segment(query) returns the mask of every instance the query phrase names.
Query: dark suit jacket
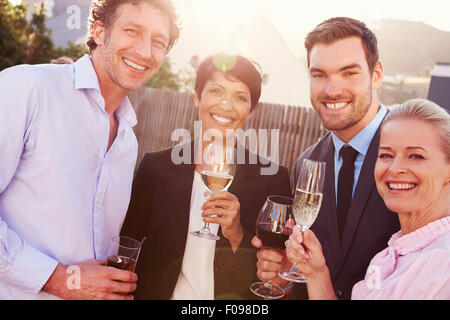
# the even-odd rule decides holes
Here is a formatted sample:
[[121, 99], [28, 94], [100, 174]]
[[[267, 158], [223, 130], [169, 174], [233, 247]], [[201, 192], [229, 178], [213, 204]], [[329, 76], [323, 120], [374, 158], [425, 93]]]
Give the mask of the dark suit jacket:
[[[371, 142], [363, 164], [348, 213], [343, 239], [341, 244], [338, 228], [336, 210], [335, 176], [334, 165], [334, 146], [331, 133], [326, 134], [321, 140], [303, 153], [296, 162], [294, 173], [295, 182], [297, 180], [303, 159], [312, 159], [326, 162], [326, 176], [324, 186], [324, 195], [322, 205], [316, 221], [311, 227], [321, 243], [336, 294], [339, 299], [350, 299], [353, 285], [364, 278], [368, 266], [372, 258], [379, 252], [385, 248], [392, 234], [400, 230], [397, 214], [388, 210], [377, 191], [374, 178], [374, 167], [378, 155], [379, 137], [379, 127]], [[306, 285], [295, 285], [291, 297], [295, 299], [306, 298]]]
[[[136, 299], [169, 299], [173, 293], [182, 265], [188, 229], [191, 195], [194, 173], [194, 164], [185, 164], [175, 165], [171, 159], [172, 148], [147, 154], [142, 161], [134, 179], [130, 207], [121, 233], [137, 239], [149, 237], [141, 251], [136, 270], [139, 278], [137, 290], [135, 294]], [[238, 250], [233, 254], [228, 240], [222, 236], [220, 227], [218, 235], [222, 238], [216, 243], [214, 263], [215, 299], [225, 298], [229, 299], [240, 298], [252, 299], [256, 297], [250, 293], [249, 286], [256, 278], [256, 251], [251, 244], [251, 240], [255, 233], [256, 221], [259, 211], [268, 196], [272, 194], [291, 196], [289, 177], [287, 168], [280, 166], [277, 175], [260, 175], [261, 164], [238, 164], [234, 179], [228, 191], [237, 196], [240, 202], [240, 218], [244, 233], [244, 237]], [[246, 160], [250, 154], [246, 150]]]

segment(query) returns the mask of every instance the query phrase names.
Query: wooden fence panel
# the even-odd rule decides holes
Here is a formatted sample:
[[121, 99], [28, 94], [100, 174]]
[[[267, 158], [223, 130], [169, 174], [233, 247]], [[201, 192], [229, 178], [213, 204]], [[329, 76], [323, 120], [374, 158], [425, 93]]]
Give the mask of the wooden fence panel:
[[[138, 123], [134, 129], [139, 143], [138, 158], [138, 165], [146, 153], [173, 146], [179, 141], [171, 141], [171, 135], [174, 130], [183, 128], [189, 130], [193, 138], [193, 122], [198, 119], [198, 112], [194, 102], [193, 94], [149, 88], [143, 88], [130, 94], [130, 98], [137, 115]], [[300, 154], [319, 139], [326, 131], [321, 125], [321, 121], [312, 108], [297, 106], [288, 106], [276, 104], [260, 103], [247, 122], [243, 130], [254, 128], [258, 135], [258, 129], [267, 129], [268, 137], [267, 143], [258, 144], [259, 150], [254, 151], [268, 150], [267, 154], [274, 158], [270, 149], [271, 143], [271, 129], [279, 129], [279, 153], [278, 158], [280, 163], [288, 168], [291, 174], [296, 160]]]

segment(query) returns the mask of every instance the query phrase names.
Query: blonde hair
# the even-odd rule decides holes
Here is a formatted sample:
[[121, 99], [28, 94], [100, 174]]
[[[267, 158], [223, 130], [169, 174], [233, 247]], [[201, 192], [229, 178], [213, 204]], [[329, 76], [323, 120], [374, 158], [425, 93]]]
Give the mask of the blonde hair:
[[450, 163], [450, 115], [446, 110], [435, 103], [425, 99], [412, 99], [394, 108], [388, 113], [383, 122], [383, 124], [393, 120], [412, 119], [425, 122], [430, 124], [437, 129], [440, 137], [442, 150], [446, 156], [447, 163]]

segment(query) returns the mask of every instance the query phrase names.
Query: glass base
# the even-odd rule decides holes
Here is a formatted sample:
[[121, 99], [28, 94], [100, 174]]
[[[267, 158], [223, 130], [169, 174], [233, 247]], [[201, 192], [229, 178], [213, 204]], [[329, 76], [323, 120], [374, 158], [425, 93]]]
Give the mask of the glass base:
[[289, 270], [290, 271], [280, 271], [278, 272], [278, 276], [285, 280], [298, 283], [307, 283], [308, 281], [308, 280], [305, 276], [298, 272]]
[[191, 235], [202, 238], [211, 240], [216, 241], [220, 239], [220, 237], [212, 233], [207, 229], [201, 229], [201, 230], [190, 232]]
[[285, 294], [284, 290], [279, 286], [274, 284], [269, 284], [262, 282], [255, 282], [257, 283], [253, 283], [250, 287], [250, 290], [256, 295], [262, 297], [267, 300], [274, 300], [282, 298]]

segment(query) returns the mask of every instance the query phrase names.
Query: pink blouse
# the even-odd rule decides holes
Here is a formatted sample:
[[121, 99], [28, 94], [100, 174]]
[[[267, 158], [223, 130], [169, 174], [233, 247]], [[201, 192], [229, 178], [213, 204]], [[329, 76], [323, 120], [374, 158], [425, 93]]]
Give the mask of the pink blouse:
[[369, 266], [364, 280], [357, 283], [353, 288], [352, 299], [443, 299], [450, 300], [450, 217], [448, 216], [434, 221], [419, 229], [403, 236], [400, 231], [393, 235], [388, 243], [388, 247], [376, 255], [372, 260]]

